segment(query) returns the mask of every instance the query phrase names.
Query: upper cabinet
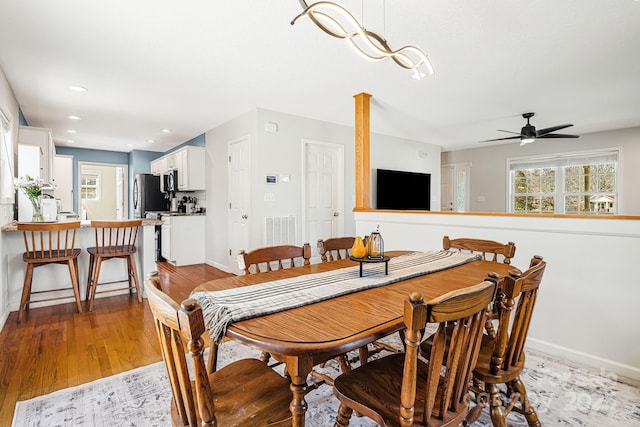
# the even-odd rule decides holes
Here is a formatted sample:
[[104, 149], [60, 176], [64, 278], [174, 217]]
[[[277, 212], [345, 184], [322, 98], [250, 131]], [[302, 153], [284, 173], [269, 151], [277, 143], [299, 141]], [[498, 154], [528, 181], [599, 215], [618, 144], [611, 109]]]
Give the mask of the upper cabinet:
[[205, 189], [205, 148], [197, 146], [185, 146], [183, 148], [154, 160], [150, 162], [150, 170], [152, 174], [157, 175], [167, 174], [170, 171], [177, 170], [178, 191], [196, 191]]
[[55, 182], [53, 167], [55, 155], [55, 147], [51, 129], [26, 126], [19, 126], [18, 144], [34, 147], [38, 147], [38, 155], [31, 159], [22, 159], [23, 161], [27, 160], [29, 163], [34, 162], [38, 162], [39, 178], [43, 179], [45, 183], [54, 186]]
[[181, 191], [188, 191], [205, 190], [205, 151], [204, 147], [187, 146], [175, 152], [174, 155], [176, 166], [178, 173], [178, 189]]

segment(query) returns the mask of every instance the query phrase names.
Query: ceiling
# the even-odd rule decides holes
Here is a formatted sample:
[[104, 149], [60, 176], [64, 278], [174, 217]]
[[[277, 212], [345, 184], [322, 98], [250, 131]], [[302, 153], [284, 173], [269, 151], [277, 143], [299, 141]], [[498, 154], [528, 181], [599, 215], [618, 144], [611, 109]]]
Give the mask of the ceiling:
[[[487, 3], [474, 0], [397, 0], [337, 1], [363, 22], [365, 27], [384, 36], [393, 49], [412, 43], [428, 54], [436, 74], [420, 81], [410, 78], [411, 73], [389, 60], [377, 63], [362, 60], [342, 41], [324, 33], [307, 17], [290, 26], [290, 21], [303, 10], [297, 0], [226, 1], [216, 0], [114, 0], [107, 2], [72, 0], [1, 0], [0, 5], [0, 63], [29, 125], [52, 128], [56, 145], [120, 151], [140, 150], [165, 151], [258, 107], [350, 126], [354, 124], [354, 95], [363, 91], [371, 94], [371, 132], [439, 145], [446, 151], [480, 146], [478, 141], [509, 136], [496, 129], [518, 131], [524, 124], [521, 113], [536, 112], [532, 122], [538, 128], [573, 122], [574, 126], [561, 132], [578, 134], [640, 126], [640, 0], [493, 0]], [[69, 85], [85, 86], [89, 92], [69, 91]], [[82, 120], [68, 119], [73, 114]]]

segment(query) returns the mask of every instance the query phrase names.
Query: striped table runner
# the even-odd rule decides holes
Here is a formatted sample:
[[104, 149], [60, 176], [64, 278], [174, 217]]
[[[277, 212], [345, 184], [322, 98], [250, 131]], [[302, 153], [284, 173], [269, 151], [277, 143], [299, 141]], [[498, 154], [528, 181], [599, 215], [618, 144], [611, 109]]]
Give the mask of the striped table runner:
[[226, 332], [226, 328], [232, 323], [306, 305], [372, 288], [383, 286], [411, 278], [454, 267], [480, 258], [479, 255], [445, 251], [415, 252], [391, 258], [388, 267], [388, 275], [384, 275], [384, 263], [366, 265], [363, 273], [363, 277], [359, 277], [359, 265], [331, 271], [306, 275], [220, 291], [198, 292], [192, 295], [202, 308], [206, 325], [212, 338], [220, 343]]

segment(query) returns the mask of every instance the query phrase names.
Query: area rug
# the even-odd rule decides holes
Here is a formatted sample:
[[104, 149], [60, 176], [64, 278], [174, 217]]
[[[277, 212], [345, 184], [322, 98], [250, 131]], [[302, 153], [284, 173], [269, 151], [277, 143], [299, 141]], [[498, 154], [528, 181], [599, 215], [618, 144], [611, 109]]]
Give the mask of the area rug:
[[[122, 426], [171, 427], [169, 410], [171, 395], [164, 364], [161, 362], [78, 386], [66, 389], [17, 403], [12, 426], [17, 427], [91, 426], [100, 427]], [[529, 351], [527, 355], [527, 367], [522, 378], [529, 392], [530, 399], [535, 406], [543, 426], [640, 426], [640, 390], [619, 380], [610, 372], [593, 370], [567, 363], [540, 353]], [[329, 427], [333, 425], [338, 405], [330, 387], [322, 386], [307, 395], [306, 399], [308, 403], [307, 426], [320, 427]], [[225, 342], [219, 349], [219, 366], [223, 366], [233, 360], [246, 357], [259, 357], [258, 351], [234, 342]], [[353, 416], [349, 426], [358, 427], [372, 427], [378, 425], [367, 419]], [[513, 413], [508, 416], [508, 425], [516, 427], [527, 426], [526, 420], [518, 414]], [[323, 369], [324, 373], [335, 376], [340, 370], [332, 360]], [[486, 410], [473, 427], [492, 426]], [[399, 343], [392, 338], [388, 342], [395, 346]]]

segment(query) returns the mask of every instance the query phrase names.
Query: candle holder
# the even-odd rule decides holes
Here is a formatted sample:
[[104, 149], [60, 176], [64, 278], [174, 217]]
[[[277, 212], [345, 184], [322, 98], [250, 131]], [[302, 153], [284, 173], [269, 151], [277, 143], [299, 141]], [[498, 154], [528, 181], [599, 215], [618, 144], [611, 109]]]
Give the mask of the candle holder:
[[384, 241], [379, 231], [379, 226], [378, 224], [376, 231], [372, 232], [369, 237], [367, 247], [368, 251], [368, 258], [374, 260], [379, 260], [384, 259]]

